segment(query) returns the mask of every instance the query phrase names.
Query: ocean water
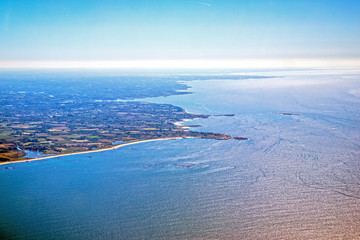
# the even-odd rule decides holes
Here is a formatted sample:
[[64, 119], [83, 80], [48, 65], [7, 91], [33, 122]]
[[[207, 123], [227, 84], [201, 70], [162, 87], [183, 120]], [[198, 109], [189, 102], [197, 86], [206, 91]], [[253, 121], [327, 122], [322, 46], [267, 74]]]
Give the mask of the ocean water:
[[[215, 115], [224, 114], [236, 114], [232, 117], [217, 116], [185, 122], [202, 126], [195, 130], [220, 132], [236, 136], [248, 137], [249, 141], [196, 139], [184, 139], [149, 142], [126, 146], [115, 150], [6, 165], [0, 167], [0, 234], [5, 239], [360, 239], [360, 73], [354, 70], [269, 71], [265, 73], [276, 78], [229, 80], [219, 79], [187, 81], [193, 94], [144, 99], [149, 102], [173, 104], [184, 108], [189, 112]], [[232, 71], [232, 75], [242, 73]]]

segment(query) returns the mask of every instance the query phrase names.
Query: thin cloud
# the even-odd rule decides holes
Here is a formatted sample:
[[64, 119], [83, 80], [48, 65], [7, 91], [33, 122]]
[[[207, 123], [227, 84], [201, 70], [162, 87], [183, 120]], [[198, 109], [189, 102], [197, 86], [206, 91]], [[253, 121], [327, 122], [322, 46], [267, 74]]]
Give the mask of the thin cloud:
[[200, 2], [195, 2], [195, 3], [203, 5], [209, 7], [213, 6], [212, 5], [208, 3]]

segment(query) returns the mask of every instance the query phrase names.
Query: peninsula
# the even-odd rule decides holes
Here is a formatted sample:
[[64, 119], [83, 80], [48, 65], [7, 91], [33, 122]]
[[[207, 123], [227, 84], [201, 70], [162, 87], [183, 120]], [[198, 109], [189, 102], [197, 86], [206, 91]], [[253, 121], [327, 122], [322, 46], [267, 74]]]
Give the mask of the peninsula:
[[[189, 130], [199, 125], [182, 126], [181, 121], [209, 117], [209, 115], [187, 113], [183, 108], [167, 104], [160, 104], [138, 101], [118, 101], [119, 98], [126, 99], [151, 96], [159, 96], [189, 93], [176, 91], [186, 89], [185, 85], [170, 80], [158, 79], [154, 81], [149, 80], [142, 86], [143, 78], [131, 78], [131, 86], [128, 78], [124, 77], [117, 79], [86, 79], [76, 80], [72, 82], [62, 81], [60, 77], [52, 81], [47, 81], [41, 77], [37, 76], [37, 80], [28, 80], [31, 84], [22, 80], [12, 80], [10, 85], [3, 85], [0, 109], [0, 162], [9, 162], [23, 160], [28, 160], [26, 151], [40, 152], [45, 155], [60, 155], [105, 149], [112, 149], [115, 145], [145, 140], [181, 138], [202, 138], [224, 140], [231, 139], [244, 140], [248, 138], [230, 136], [222, 133], [200, 132]], [[217, 116], [233, 116], [232, 114], [216, 115]], [[2, 84], [6, 81], [10, 79], [3, 79]], [[98, 98], [112, 100], [100, 100]], [[158, 82], [162, 83], [161, 88]]]

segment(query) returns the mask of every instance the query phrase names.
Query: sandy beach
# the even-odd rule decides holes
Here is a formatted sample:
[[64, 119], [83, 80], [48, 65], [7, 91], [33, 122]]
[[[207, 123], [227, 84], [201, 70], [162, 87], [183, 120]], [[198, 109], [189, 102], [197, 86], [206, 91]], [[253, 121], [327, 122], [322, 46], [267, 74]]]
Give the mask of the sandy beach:
[[83, 154], [88, 153], [101, 152], [105, 151], [112, 150], [126, 146], [140, 143], [156, 141], [169, 140], [181, 139], [186, 138], [193, 138], [191, 137], [170, 137], [168, 138], [160, 138], [154, 139], [142, 140], [125, 143], [119, 144], [112, 147], [100, 149], [85, 151], [77, 152], [73, 153], [61, 154], [43, 157], [20, 160], [5, 162], [0, 162], [0, 165], [4, 165], [16, 163], [26, 162], [42, 160], [48, 159], [61, 157], [73, 155]]

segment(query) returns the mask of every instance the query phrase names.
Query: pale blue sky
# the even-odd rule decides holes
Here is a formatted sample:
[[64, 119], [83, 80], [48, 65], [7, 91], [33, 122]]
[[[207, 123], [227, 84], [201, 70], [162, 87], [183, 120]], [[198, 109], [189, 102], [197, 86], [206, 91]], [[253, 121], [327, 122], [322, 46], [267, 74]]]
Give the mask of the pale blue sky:
[[360, 1], [356, 0], [204, 0], [197, 1], [185, 0], [86, 0], [82, 1], [70, 0], [0, 0], [0, 61], [15, 60], [123, 60], [146, 59], [220, 59], [269, 58], [360, 58]]

